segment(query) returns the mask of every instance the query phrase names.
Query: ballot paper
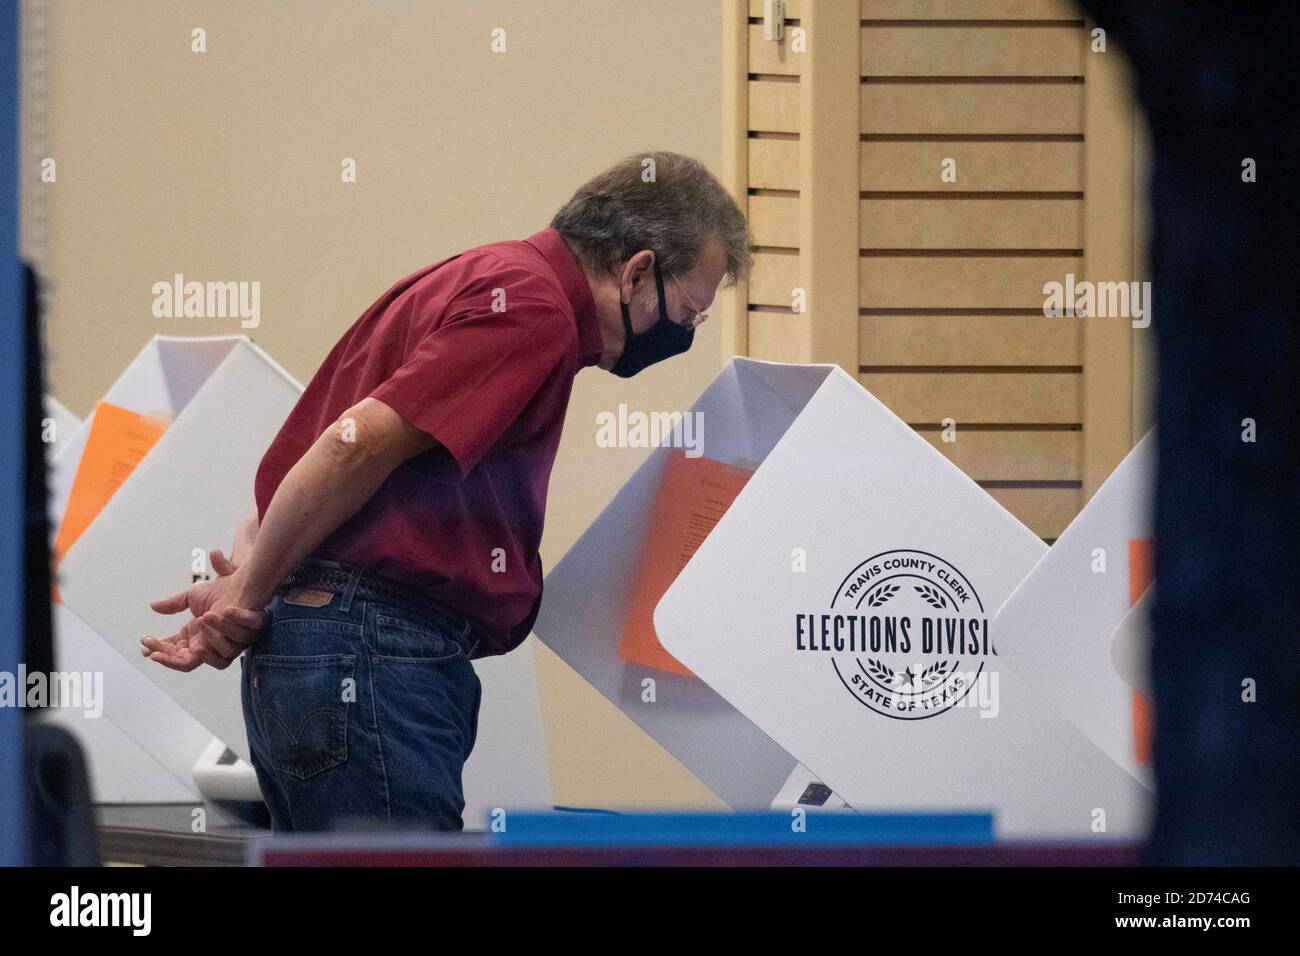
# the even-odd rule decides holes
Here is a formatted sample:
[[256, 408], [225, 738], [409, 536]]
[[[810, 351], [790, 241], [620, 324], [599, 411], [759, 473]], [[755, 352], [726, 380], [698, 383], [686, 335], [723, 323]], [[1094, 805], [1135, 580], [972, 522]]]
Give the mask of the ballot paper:
[[165, 431], [167, 422], [102, 401], [97, 405], [55, 543], [54, 551], [56, 560], [66, 552], [99, 513]]
[[692, 673], [665, 650], [655, 634], [652, 617], [655, 605], [742, 489], [750, 476], [751, 470], [700, 456], [691, 457], [681, 450], [671, 449], [650, 518], [650, 529], [644, 546], [619, 654], [623, 660], [691, 677]]
[[997, 610], [1047, 551], [1041, 540], [843, 370], [835, 368], [801, 411], [660, 602], [653, 621], [664, 647], [858, 812], [992, 812], [999, 838], [1132, 838], [1145, 830], [1148, 804], [1141, 786], [1062, 715], [1004, 656], [1016, 635], [989, 627]]

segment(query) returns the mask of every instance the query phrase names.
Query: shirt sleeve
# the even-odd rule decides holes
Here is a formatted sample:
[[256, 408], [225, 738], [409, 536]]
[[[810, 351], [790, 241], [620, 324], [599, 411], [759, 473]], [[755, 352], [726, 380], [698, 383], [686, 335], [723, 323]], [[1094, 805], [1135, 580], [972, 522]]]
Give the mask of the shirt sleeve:
[[541, 386], [553, 375], [570, 371], [576, 345], [576, 326], [554, 303], [515, 299], [505, 311], [495, 312], [485, 306], [448, 319], [422, 337], [397, 371], [370, 393], [447, 448], [464, 478], [492, 448], [505, 430], [518, 418]]

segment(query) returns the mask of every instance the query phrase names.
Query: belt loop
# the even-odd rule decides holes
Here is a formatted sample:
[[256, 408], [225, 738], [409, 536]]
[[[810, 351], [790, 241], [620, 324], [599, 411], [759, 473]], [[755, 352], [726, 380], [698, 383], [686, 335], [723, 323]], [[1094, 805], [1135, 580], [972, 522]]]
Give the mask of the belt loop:
[[340, 607], [340, 612], [347, 613], [350, 609], [353, 598], [363, 572], [360, 567], [353, 567], [350, 572]]

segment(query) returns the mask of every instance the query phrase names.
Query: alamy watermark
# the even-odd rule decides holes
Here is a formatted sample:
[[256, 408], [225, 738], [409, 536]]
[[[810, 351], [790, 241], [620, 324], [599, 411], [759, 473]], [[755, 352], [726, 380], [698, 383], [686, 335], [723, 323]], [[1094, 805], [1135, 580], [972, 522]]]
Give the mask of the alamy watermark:
[[79, 709], [86, 717], [97, 718], [103, 715], [103, 673], [96, 671], [79, 672], [73, 671], [28, 671], [25, 664], [20, 664], [17, 673], [0, 670], [0, 708], [42, 708]]
[[247, 329], [259, 327], [260, 321], [260, 281], [187, 281], [182, 273], [175, 273], [171, 282], [157, 281], [150, 287], [153, 294], [152, 312], [155, 318], [239, 318], [241, 327]]
[[695, 458], [703, 454], [703, 412], [658, 411], [648, 412], [631, 410], [622, 402], [616, 411], [603, 411], [596, 415], [596, 445], [602, 448], [655, 447], [664, 446], [684, 449], [686, 457]]
[[1045, 317], [1074, 316], [1084, 318], [1129, 318], [1133, 328], [1147, 328], [1151, 323], [1152, 299], [1151, 282], [1108, 282], [1076, 281], [1074, 273], [1067, 273], [1064, 283], [1053, 281], [1044, 284], [1042, 288], [1044, 296], [1043, 313]]

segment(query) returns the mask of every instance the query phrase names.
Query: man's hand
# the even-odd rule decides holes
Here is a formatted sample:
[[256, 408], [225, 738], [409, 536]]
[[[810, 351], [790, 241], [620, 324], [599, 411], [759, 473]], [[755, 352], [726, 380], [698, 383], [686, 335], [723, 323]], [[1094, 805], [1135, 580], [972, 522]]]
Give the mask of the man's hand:
[[237, 567], [217, 549], [210, 552], [211, 564], [218, 577], [211, 581], [200, 582], [170, 597], [150, 603], [157, 613], [172, 614], [189, 610], [192, 616], [177, 633], [162, 639], [146, 636], [141, 639], [143, 656], [172, 669], [188, 673], [203, 663], [219, 669], [227, 668], [248, 645], [258, 638], [267, 621], [264, 609], [243, 607], [242, 587], [243, 581]]

